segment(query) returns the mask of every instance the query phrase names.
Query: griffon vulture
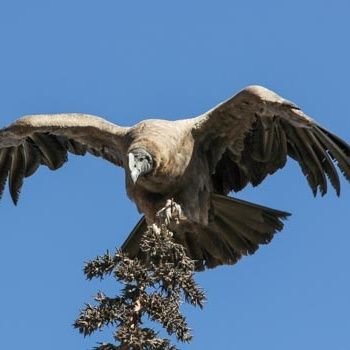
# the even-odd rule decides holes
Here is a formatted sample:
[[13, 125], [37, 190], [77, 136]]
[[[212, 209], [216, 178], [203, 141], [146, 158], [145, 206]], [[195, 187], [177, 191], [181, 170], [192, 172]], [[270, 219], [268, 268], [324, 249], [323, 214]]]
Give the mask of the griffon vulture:
[[350, 146], [306, 115], [293, 103], [262, 86], [250, 86], [202, 115], [188, 119], [173, 121], [152, 119], [143, 121], [132, 127], [121, 127], [95, 116], [83, 114], [30, 115], [19, 119], [9, 126], [0, 130], [0, 194], [2, 194], [8, 177], [9, 188], [13, 203], [17, 203], [24, 178], [33, 175], [41, 164], [53, 170], [60, 168], [67, 160], [68, 152], [79, 155], [93, 154], [125, 169], [127, 195], [144, 215], [121, 248], [132, 257], [139, 256], [138, 242], [147, 225], [154, 222], [156, 213], [164, 206], [168, 199], [172, 199], [182, 207], [181, 220], [174, 226], [174, 238], [184, 245], [189, 256], [196, 261], [198, 270], [224, 264], [234, 264], [241, 256], [254, 253], [260, 244], [269, 243], [276, 232], [281, 230], [288, 213], [232, 198], [227, 196], [230, 191], [238, 192], [249, 184], [257, 186], [269, 175], [284, 167], [288, 156], [297, 161], [314, 194], [326, 194], [329, 182], [339, 196], [340, 183], [336, 166], [349, 182], [350, 180]]

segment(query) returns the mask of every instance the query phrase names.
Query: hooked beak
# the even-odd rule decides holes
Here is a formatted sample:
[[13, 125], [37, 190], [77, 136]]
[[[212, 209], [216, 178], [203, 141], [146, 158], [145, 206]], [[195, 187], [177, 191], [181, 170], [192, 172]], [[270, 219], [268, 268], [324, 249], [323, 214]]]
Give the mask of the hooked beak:
[[140, 169], [136, 166], [135, 161], [135, 157], [133, 153], [129, 153], [128, 156], [128, 163], [130, 171], [130, 175], [132, 180], [134, 184], [136, 183], [138, 178], [140, 174]]
[[134, 184], [136, 183], [138, 178], [140, 174], [140, 173], [139, 169], [135, 168], [131, 171], [130, 176], [131, 174], [131, 178]]
[[135, 184], [140, 176], [143, 175], [148, 174], [152, 170], [153, 162], [152, 157], [146, 150], [142, 149], [136, 149], [128, 153], [128, 163], [130, 175], [132, 182]]

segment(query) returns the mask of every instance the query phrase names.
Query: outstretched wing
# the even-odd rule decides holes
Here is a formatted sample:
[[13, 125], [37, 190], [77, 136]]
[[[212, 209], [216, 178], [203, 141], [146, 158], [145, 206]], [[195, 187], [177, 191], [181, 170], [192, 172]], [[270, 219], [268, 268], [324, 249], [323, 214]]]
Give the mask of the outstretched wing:
[[319, 125], [314, 120], [303, 113], [296, 105], [264, 87], [256, 86], [249, 86], [230, 99], [204, 114], [194, 119], [193, 133], [199, 148], [208, 158], [213, 178], [214, 187], [217, 192], [226, 194], [232, 190], [237, 191], [242, 189], [249, 183], [257, 187], [266, 177], [284, 166], [289, 156], [298, 162], [314, 194], [319, 191], [323, 196], [327, 191], [327, 178], [339, 196], [340, 192], [340, 182], [335, 163], [349, 182], [350, 180], [350, 146], [344, 141]]
[[96, 116], [70, 113], [70, 114], [35, 115], [23, 117], [7, 127], [0, 130], [0, 198], [8, 178], [10, 192], [13, 202], [17, 203], [24, 178], [32, 175], [40, 165], [44, 165], [53, 170], [60, 168], [67, 160], [67, 152], [79, 155], [84, 155], [88, 152], [96, 156], [100, 156], [118, 166], [122, 166], [122, 156], [124, 136], [128, 129], [116, 125]]

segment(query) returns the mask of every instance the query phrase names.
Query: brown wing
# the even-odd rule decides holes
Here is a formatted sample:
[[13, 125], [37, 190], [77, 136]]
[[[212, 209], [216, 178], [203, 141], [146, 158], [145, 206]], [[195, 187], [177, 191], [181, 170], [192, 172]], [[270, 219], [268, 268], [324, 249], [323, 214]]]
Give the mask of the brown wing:
[[84, 155], [88, 152], [96, 156], [100, 156], [118, 166], [122, 166], [123, 140], [128, 128], [120, 127], [96, 116], [70, 113], [70, 114], [36, 115], [23, 117], [7, 127], [0, 130], [0, 198], [8, 178], [10, 192], [13, 202], [17, 203], [24, 178], [32, 175], [40, 165], [44, 165], [53, 170], [60, 168], [67, 160], [67, 152], [79, 155]]
[[214, 186], [217, 192], [226, 194], [232, 190], [237, 191], [242, 189], [249, 183], [257, 187], [266, 177], [284, 166], [288, 155], [298, 162], [314, 194], [319, 191], [323, 196], [327, 191], [327, 178], [339, 196], [340, 190], [340, 183], [335, 163], [349, 182], [350, 180], [350, 146], [344, 141], [319, 125], [312, 119], [303, 113], [297, 106], [264, 87], [256, 86], [250, 86], [227, 101], [195, 119], [193, 134], [201, 151], [205, 153], [210, 163]]

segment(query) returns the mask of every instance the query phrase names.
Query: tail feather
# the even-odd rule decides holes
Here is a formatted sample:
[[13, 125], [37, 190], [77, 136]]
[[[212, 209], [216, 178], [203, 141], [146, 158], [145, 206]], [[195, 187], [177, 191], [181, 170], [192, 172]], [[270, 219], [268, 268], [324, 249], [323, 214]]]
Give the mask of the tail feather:
[[[219, 265], [235, 264], [242, 256], [253, 254], [258, 248], [260, 244], [266, 244], [271, 241], [275, 233], [282, 230], [283, 226], [283, 220], [287, 218], [290, 214], [285, 212], [269, 208], [237, 199], [221, 195], [212, 194], [211, 199], [211, 209], [209, 213], [209, 223], [207, 226], [188, 222], [184, 222], [177, 226], [174, 235], [175, 240], [179, 243], [184, 245], [189, 256], [196, 261], [196, 270], [203, 270], [206, 268], [213, 268]], [[143, 234], [147, 228], [147, 224], [143, 216], [122, 246], [122, 250], [128, 254], [131, 258], [136, 257], [141, 257], [139, 247], [139, 243]]]
[[[236, 255], [237, 260], [244, 255], [253, 254], [258, 248], [260, 244], [266, 244], [271, 241], [275, 233], [281, 231], [283, 227], [283, 220], [287, 218], [290, 214], [285, 212], [269, 208], [259, 205], [221, 195], [212, 195], [212, 220], [209, 226], [211, 230], [225, 236], [228, 243]], [[231, 259], [228, 255], [224, 260], [230, 261]]]
[[140, 253], [139, 244], [142, 237], [145, 232], [146, 232], [147, 228], [147, 224], [144, 216], [143, 215], [122, 245], [121, 248], [122, 251], [128, 254], [129, 257], [132, 258], [138, 257]]

